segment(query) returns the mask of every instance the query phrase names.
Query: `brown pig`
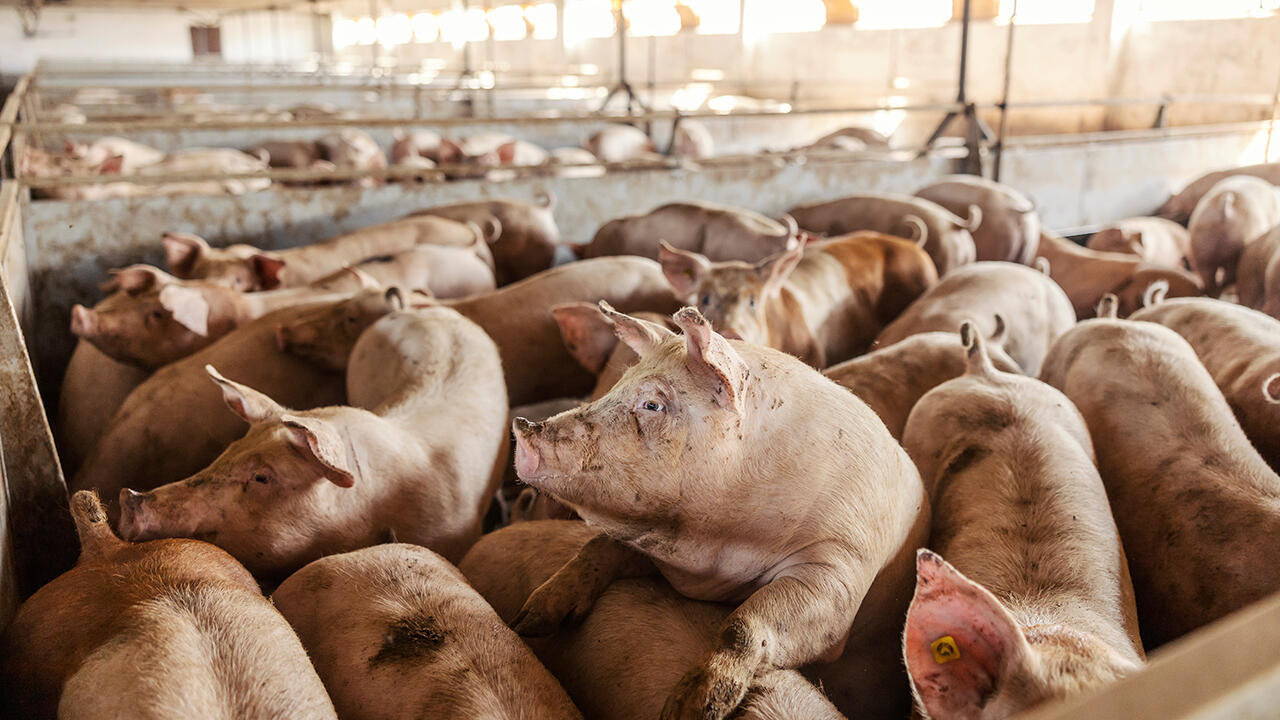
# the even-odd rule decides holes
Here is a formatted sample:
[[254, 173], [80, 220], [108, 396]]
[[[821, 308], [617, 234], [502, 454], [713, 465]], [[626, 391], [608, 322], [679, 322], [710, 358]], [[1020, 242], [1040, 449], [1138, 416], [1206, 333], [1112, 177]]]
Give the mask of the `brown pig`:
[[1079, 319], [1093, 317], [1100, 301], [1105, 294], [1115, 295], [1119, 301], [1118, 313], [1124, 317], [1142, 307], [1142, 299], [1147, 289], [1161, 280], [1168, 284], [1168, 294], [1172, 297], [1200, 296], [1204, 294], [1203, 286], [1195, 275], [1180, 269], [1153, 265], [1130, 253], [1103, 252], [1083, 247], [1067, 239], [1042, 232], [1036, 258], [1047, 263], [1049, 276], [1063, 288]]
[[940, 277], [958, 267], [976, 261], [976, 250], [972, 233], [982, 224], [982, 212], [977, 204], [971, 205], [965, 220], [933, 201], [907, 195], [887, 194], [863, 194], [849, 196], [828, 202], [792, 208], [789, 212], [802, 229], [827, 235], [838, 235], [859, 230], [867, 230], [910, 238], [921, 243], [932, 259]]
[[381, 224], [367, 227], [320, 242], [285, 250], [270, 251], [243, 244], [236, 244], [223, 248], [214, 248], [198, 236], [186, 233], [168, 233], [162, 238], [168, 266], [175, 276], [185, 279], [200, 279], [246, 292], [304, 285], [351, 265], [357, 265], [368, 259], [394, 254], [426, 244], [469, 248], [492, 269], [493, 260], [485, 238], [498, 236], [500, 229], [496, 224], [483, 228], [433, 216], [412, 216]]
[[[879, 416], [895, 439], [900, 440], [910, 412], [920, 398], [936, 386], [962, 374], [966, 367], [966, 352], [955, 332], [937, 332], [917, 333], [893, 344], [825, 369], [824, 375], [852, 392], [862, 400]], [[1011, 373], [1021, 373], [1020, 369], [998, 344], [988, 346], [989, 357], [997, 369]], [[991, 338], [999, 342], [1003, 337]]]
[[664, 273], [680, 300], [694, 304], [721, 334], [786, 352], [819, 369], [865, 352], [878, 333], [920, 295], [937, 284], [937, 274], [928, 255], [913, 242], [878, 233], [861, 232], [795, 247], [752, 264], [739, 261], [713, 263], [701, 254], [679, 250], [663, 242], [660, 257]]
[[1241, 255], [1237, 268], [1237, 293], [1240, 304], [1261, 311], [1274, 318], [1280, 318], [1280, 224], [1261, 237], [1247, 245]]
[[1081, 323], [1058, 339], [1045, 362], [1042, 379], [1062, 391], [1082, 413], [1094, 442], [1099, 468], [1130, 564], [1142, 634], [1148, 649], [1168, 642], [1280, 589], [1280, 567], [1274, 561], [1280, 550], [1280, 479], [1252, 446], [1219, 389], [1189, 344], [1173, 330], [1151, 323], [1103, 318]]
[[149, 370], [112, 359], [86, 340], [80, 340], [76, 344], [69, 361], [60, 390], [58, 409], [57, 435], [63, 472], [69, 477], [76, 473], [82, 461], [92, 450], [102, 432], [131, 392], [149, 376]]
[[[576, 262], [556, 267], [491, 293], [442, 303], [478, 324], [496, 341], [502, 358], [510, 404], [521, 405], [550, 399], [583, 396], [593, 387], [594, 377], [577, 364], [564, 346], [551, 308], [564, 303], [605, 300], [627, 309], [669, 312], [678, 305], [657, 263], [643, 258], [618, 257]], [[392, 309], [377, 292], [368, 292], [345, 303], [316, 310], [282, 325], [278, 333], [280, 346], [294, 354], [334, 370], [345, 367], [347, 353], [359, 332]]]
[[959, 217], [968, 217], [971, 213], [970, 208], [976, 206], [981, 212], [981, 223], [971, 231], [978, 261], [992, 260], [1013, 262], [1030, 265], [1034, 259], [1040, 235], [1040, 220], [1034, 204], [1028, 197], [1009, 186], [975, 175], [947, 175], [916, 192], [915, 196], [936, 203]]
[[1186, 228], [1172, 221], [1157, 217], [1133, 217], [1114, 222], [1090, 236], [1085, 244], [1087, 248], [1102, 252], [1125, 253], [1136, 255], [1145, 262], [1158, 266], [1181, 269], [1189, 268], [1190, 236]]
[[706, 203], [669, 203], [644, 214], [613, 219], [601, 226], [590, 243], [576, 247], [576, 252], [581, 259], [617, 255], [636, 255], [657, 260], [660, 252], [660, 242], [664, 241], [676, 248], [700, 253], [713, 261], [741, 260], [747, 262], [756, 262], [794, 246], [797, 233], [795, 221], [786, 216], [781, 223], [745, 209]]
[[996, 334], [1000, 324], [1003, 349], [1018, 366], [1032, 376], [1038, 373], [1044, 357], [1053, 341], [1075, 323], [1076, 317], [1068, 298], [1061, 288], [1041, 272], [1018, 264], [1003, 262], [980, 262], [956, 270], [909, 307], [900, 317], [884, 329], [876, 341], [876, 347], [888, 347], [914, 334], [932, 331], [952, 331], [966, 320], [974, 320], [985, 336]]
[[[652, 720], [660, 715], [665, 701], [686, 670], [716, 648], [716, 631], [732, 610], [731, 606], [687, 599], [659, 578], [635, 578], [615, 581], [605, 589], [581, 625], [546, 639], [528, 639], [529, 645], [560, 680], [588, 717], [600, 720]], [[482, 537], [458, 566], [505, 622], [514, 620], [527, 597], [599, 533], [581, 522], [543, 520], [503, 529]], [[842, 716], [814, 686], [795, 670], [772, 670], [754, 678], [735, 720], [802, 718], [809, 720], [842, 720]]]
[[1280, 163], [1263, 163], [1207, 173], [1188, 184], [1184, 189], [1175, 194], [1153, 214], [1180, 223], [1186, 223], [1202, 198], [1215, 184], [1228, 177], [1242, 175], [1257, 177], [1273, 184], [1280, 184]]
[[272, 595], [272, 601], [299, 635], [343, 720], [392, 720], [398, 718], [506, 718], [565, 720], [582, 717], [562, 688], [528, 648], [452, 565], [431, 550], [406, 544], [385, 544], [316, 560], [290, 576]]
[[[309, 310], [307, 305], [281, 310], [241, 326], [207, 348], [157, 371], [130, 394], [113, 418], [69, 485], [72, 490], [93, 489], [114, 499], [126, 484], [145, 489], [181, 479], [205, 467], [231, 443], [244, 434], [247, 425], [240, 419], [224, 410], [221, 392], [208, 380], [204, 367], [209, 363], [221, 368], [228, 376], [262, 389], [289, 407], [304, 408], [336, 404], [344, 399], [342, 377], [277, 350], [274, 327]], [[108, 510], [114, 519], [118, 510], [112, 502]]]
[[77, 565], [39, 590], [22, 605], [0, 642], [0, 713], [6, 717], [110, 720], [116, 718], [164, 719], [207, 718], [336, 718], [334, 709], [296, 634], [262, 594], [250, 574], [228, 554], [210, 544], [194, 540], [166, 540], [134, 544], [115, 537], [96, 495], [82, 491], [71, 497], [71, 510], [82, 550]]
[[536, 205], [509, 200], [494, 200], [439, 206], [417, 212], [412, 215], [430, 215], [448, 218], [460, 222], [470, 222], [481, 228], [497, 225], [500, 229], [498, 236], [490, 240], [490, 250], [493, 256], [495, 275], [499, 286], [506, 285], [551, 267], [561, 237], [554, 219], [555, 196], [548, 192], [542, 192]]
[[1259, 239], [1280, 223], [1280, 197], [1276, 187], [1257, 177], [1242, 175], [1229, 177], [1214, 185], [1198, 203], [1188, 225], [1191, 252], [1190, 257], [1191, 267], [1200, 278], [1210, 296], [1217, 297], [1225, 287], [1235, 284], [1240, 257], [1246, 246]]
[[1129, 572], [1083, 417], [1062, 393], [1036, 379], [998, 371], [987, 356], [984, 341], [967, 321], [959, 332], [968, 354], [965, 374], [936, 387], [918, 401], [906, 425], [902, 444], [919, 468], [933, 507], [930, 548], [917, 556], [917, 590], [905, 622], [904, 657], [919, 707], [929, 718], [1008, 718], [1049, 700], [1078, 694], [1136, 671], [1143, 657]]
[[757, 674], [823, 661], [829, 664], [816, 672], [841, 706], [856, 703], [868, 715], [901, 716], [906, 700], [897, 656], [899, 623], [910, 591], [912, 553], [927, 534], [927, 501], [914, 466], [867, 405], [798, 360], [776, 350], [725, 339], [692, 307], [673, 316], [684, 337], [653, 324], [611, 311], [620, 338], [642, 357], [602, 399], [539, 423], [516, 419], [516, 466], [520, 479], [574, 509], [588, 524], [603, 531], [530, 596], [516, 621], [517, 630], [526, 635], [551, 634], [564, 620], [581, 620], [613, 578], [659, 573], [682, 595], [696, 600], [733, 603], [738, 607], [724, 619], [712, 652], [685, 675], [667, 701], [662, 718], [724, 718], [738, 707]]
[[481, 533], [481, 524], [496, 489], [496, 465], [505, 456], [507, 407], [497, 349], [480, 328], [448, 308], [436, 307], [389, 314], [364, 331], [352, 350], [347, 375], [347, 396], [352, 405], [293, 411], [249, 387], [229, 381], [207, 366], [229, 409], [250, 425], [247, 435], [233, 443], [206, 468], [187, 478], [144, 493], [121, 490], [121, 534], [130, 540], [182, 536], [205, 538], [239, 558], [257, 577], [279, 579], [320, 556], [375, 545], [390, 531], [399, 539], [432, 549], [451, 559], [458, 559]]
[[1189, 343], [1222, 392], [1249, 440], [1273, 469], [1280, 471], [1280, 425], [1276, 422], [1280, 413], [1280, 321], [1261, 313], [1231, 303], [1205, 298], [1185, 298], [1158, 302], [1131, 315], [1130, 319], [1158, 323], [1175, 331]]

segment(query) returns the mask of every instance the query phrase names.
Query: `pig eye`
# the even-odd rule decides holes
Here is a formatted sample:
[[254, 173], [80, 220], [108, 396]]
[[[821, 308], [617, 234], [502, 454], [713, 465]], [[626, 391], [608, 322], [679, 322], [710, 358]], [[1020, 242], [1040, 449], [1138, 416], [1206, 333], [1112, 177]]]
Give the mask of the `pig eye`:
[[165, 313], [161, 310], [154, 310], [149, 313], [151, 319], [159, 321], [164, 319]]
[[753, 296], [748, 299], [748, 304], [750, 308], [755, 308], [757, 303], [756, 298]]
[[270, 479], [268, 475], [262, 474], [261, 473], [253, 475], [253, 481], [257, 483], [264, 484], [269, 483]]
[[665, 411], [665, 406], [660, 402], [653, 400], [647, 400], [641, 404], [642, 409], [651, 412], [657, 413]]
[[703, 295], [701, 299], [701, 305], [705, 307], [709, 306], [711, 303], [711, 296], [709, 293]]

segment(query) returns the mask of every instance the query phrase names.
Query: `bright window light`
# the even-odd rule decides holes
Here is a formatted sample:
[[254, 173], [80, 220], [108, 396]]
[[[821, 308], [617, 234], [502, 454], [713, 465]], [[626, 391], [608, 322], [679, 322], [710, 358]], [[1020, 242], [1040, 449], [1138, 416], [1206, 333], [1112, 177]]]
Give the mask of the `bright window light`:
[[822, 28], [826, 21], [826, 8], [823, 0], [789, 0], [785, 3], [774, 0], [746, 0], [746, 13], [743, 23], [744, 36], [750, 41], [754, 41], [770, 34], [780, 33], [811, 32]]
[[[1018, 0], [1018, 10], [1017, 23], [1022, 25], [1039, 24], [1052, 24], [1089, 23], [1093, 16], [1095, 5], [1094, 0]], [[1014, 0], [1000, 0], [998, 22], [1008, 22], [1013, 10]], [[1197, 0], [1201, 2], [1215, 3], [1220, 0]]]
[[572, 45], [580, 43], [586, 39], [613, 37], [616, 26], [611, 4], [597, 0], [565, 0], [564, 13], [564, 26], [565, 42]]
[[332, 40], [334, 49], [341, 50], [358, 43], [358, 33], [356, 20], [352, 18], [339, 18], [334, 21], [332, 29]]
[[696, 33], [704, 35], [736, 34], [738, 30], [741, 17], [739, 0], [683, 0], [682, 4], [690, 8], [700, 18]]
[[525, 18], [533, 27], [533, 39], [550, 40], [557, 38], [557, 6], [553, 3], [546, 2], [525, 6], [524, 11]]
[[356, 38], [357, 44], [364, 45], [373, 45], [377, 40], [376, 23], [371, 17], [362, 17], [356, 21]]
[[467, 42], [479, 42], [485, 40], [489, 33], [489, 27], [484, 10], [477, 8], [470, 8], [466, 10], [450, 10], [443, 13], [440, 17], [440, 40], [459, 46]]
[[1270, 16], [1280, 5], [1280, 1], [1276, 0], [1141, 0], [1140, 13], [1143, 20], [1156, 21], [1197, 20], [1236, 18], [1255, 16], [1260, 17]]
[[494, 8], [486, 13], [488, 22], [493, 32], [494, 39], [500, 41], [510, 41], [521, 40], [525, 38], [528, 30], [525, 19], [523, 7], [516, 5], [507, 5]]
[[[858, 0], [855, 4], [858, 10], [857, 29], [897, 29], [939, 27], [947, 25], [952, 18], [954, 10], [952, 0], [915, 0], [911, 3], [900, 0]], [[1068, 4], [1071, 0], [1056, 0]]]
[[639, 37], [676, 35], [682, 27], [681, 18], [675, 6], [675, 0], [627, 0], [623, 4], [624, 15], [628, 21], [631, 35]]
[[399, 13], [400, 14], [385, 15], [377, 19], [375, 27], [379, 44], [386, 48], [406, 44], [412, 40], [413, 34], [412, 22], [407, 14]]
[[439, 39], [439, 23], [438, 19], [434, 14], [424, 12], [413, 15], [412, 20], [413, 35], [416, 42], [423, 43], [427, 43], [434, 42]]

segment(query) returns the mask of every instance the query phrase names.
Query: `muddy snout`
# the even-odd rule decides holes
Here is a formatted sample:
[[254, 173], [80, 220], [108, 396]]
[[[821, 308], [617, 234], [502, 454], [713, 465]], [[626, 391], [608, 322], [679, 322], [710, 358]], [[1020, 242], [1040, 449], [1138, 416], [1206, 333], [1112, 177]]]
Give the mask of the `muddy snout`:
[[129, 488], [125, 488], [120, 491], [119, 499], [120, 509], [119, 532], [123, 539], [133, 542], [150, 539], [155, 529], [155, 520], [148, 504], [154, 499], [154, 494], [149, 492], [138, 492]]
[[536, 474], [541, 464], [541, 456], [535, 444], [535, 437], [543, 430], [543, 423], [534, 422], [522, 417], [515, 417], [512, 427], [516, 447], [515, 454], [515, 467], [519, 478], [527, 482], [531, 479], [536, 478]]

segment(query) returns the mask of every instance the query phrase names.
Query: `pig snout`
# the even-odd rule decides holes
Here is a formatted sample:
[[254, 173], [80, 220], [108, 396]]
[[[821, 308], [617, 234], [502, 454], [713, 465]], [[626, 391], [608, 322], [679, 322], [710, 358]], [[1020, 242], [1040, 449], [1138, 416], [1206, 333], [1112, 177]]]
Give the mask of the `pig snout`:
[[79, 304], [75, 304], [71, 311], [71, 329], [72, 333], [79, 337], [87, 337], [94, 334], [96, 326], [96, 315], [94, 311]]
[[513, 431], [516, 446], [515, 459], [515, 467], [518, 475], [521, 480], [527, 481], [535, 477], [541, 463], [540, 453], [533, 443], [532, 437], [542, 429], [542, 423], [533, 422], [523, 417], [516, 417], [513, 422]]
[[156, 529], [155, 518], [147, 503], [154, 498], [154, 494], [147, 492], [138, 492], [129, 488], [125, 488], [120, 491], [119, 501], [121, 509], [119, 524], [120, 534], [125, 541], [136, 542], [149, 539], [155, 537]]

